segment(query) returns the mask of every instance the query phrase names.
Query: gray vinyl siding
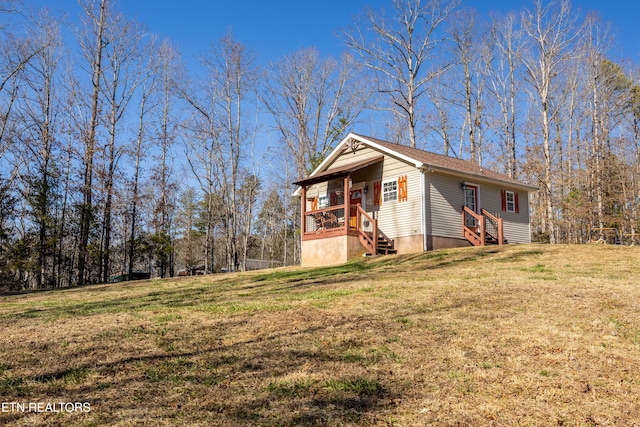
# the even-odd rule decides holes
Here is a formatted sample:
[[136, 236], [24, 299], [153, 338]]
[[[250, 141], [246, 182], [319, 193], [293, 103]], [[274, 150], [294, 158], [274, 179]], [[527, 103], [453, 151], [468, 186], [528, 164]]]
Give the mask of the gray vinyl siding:
[[462, 231], [462, 207], [464, 203], [464, 195], [461, 186], [461, 179], [456, 179], [455, 177], [435, 174], [427, 174], [427, 196], [430, 203], [427, 203], [426, 228], [426, 233], [431, 235], [444, 237], [457, 238], [464, 238]]
[[[455, 238], [464, 238], [462, 231], [462, 207], [464, 203], [464, 195], [461, 184], [466, 180], [452, 175], [427, 174], [427, 195], [428, 199], [426, 221], [426, 233], [436, 236]], [[520, 191], [490, 183], [480, 182], [474, 182], [467, 180], [468, 184], [478, 185], [478, 199], [479, 209], [484, 209], [497, 216], [503, 218], [504, 228], [504, 237], [511, 243], [530, 243], [530, 236], [528, 202], [528, 194], [524, 191]], [[501, 190], [513, 191], [519, 194], [519, 203], [520, 213], [502, 212]]]
[[[508, 243], [530, 243], [529, 211], [528, 210], [528, 193], [524, 191], [518, 190], [505, 186], [501, 186], [493, 184], [485, 184], [481, 186], [480, 195], [480, 207], [503, 219], [504, 229], [504, 236], [508, 241]], [[503, 190], [511, 191], [518, 193], [519, 201], [519, 213], [502, 211], [502, 198], [501, 191]]]
[[[415, 166], [385, 153], [383, 162], [377, 163], [352, 173], [351, 178], [353, 184], [364, 182], [369, 189], [365, 197], [365, 210], [378, 220], [378, 225], [381, 231], [391, 238], [409, 236], [423, 233], [434, 236], [463, 239], [462, 224], [462, 207], [464, 203], [464, 196], [461, 184], [465, 179], [454, 174], [431, 172], [424, 175], [425, 185], [421, 187], [422, 173]], [[467, 182], [478, 186], [479, 207], [504, 218], [504, 234], [509, 243], [530, 243], [528, 196], [526, 191], [520, 191], [491, 182], [467, 180]], [[392, 201], [374, 207], [374, 182], [397, 178], [407, 175], [407, 202]], [[328, 170], [380, 156], [384, 154], [362, 144], [357, 150], [346, 149], [337, 157]], [[519, 194], [520, 213], [502, 212], [501, 190], [515, 191]], [[327, 193], [327, 188], [342, 188], [342, 181], [336, 180], [312, 186], [308, 191], [314, 195]], [[424, 229], [422, 223], [422, 198], [421, 191], [424, 191], [425, 202]]]
[[[355, 172], [351, 175], [352, 183], [365, 182], [368, 188], [365, 210], [378, 220], [378, 228], [390, 238], [409, 236], [422, 233], [421, 218], [421, 173], [415, 166], [385, 154], [384, 161], [370, 166]], [[374, 206], [374, 182], [398, 178], [402, 176], [407, 176], [407, 200], [403, 202], [396, 201], [384, 202], [379, 206]], [[354, 152], [348, 149], [343, 152], [332, 164], [329, 170], [353, 163], [381, 156], [382, 152], [362, 146]]]

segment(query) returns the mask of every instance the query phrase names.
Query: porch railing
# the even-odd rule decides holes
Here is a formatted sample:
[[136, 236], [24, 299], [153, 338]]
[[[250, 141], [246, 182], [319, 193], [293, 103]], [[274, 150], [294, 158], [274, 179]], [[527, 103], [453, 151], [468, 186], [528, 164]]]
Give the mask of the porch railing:
[[480, 215], [463, 205], [462, 212], [462, 224], [464, 237], [475, 246], [485, 246], [488, 242], [502, 245], [504, 241], [503, 220], [482, 209]]
[[331, 232], [344, 230], [345, 226], [345, 211], [344, 206], [337, 207], [333, 207], [325, 208], [308, 212], [305, 213], [305, 229], [304, 227], [305, 234], [315, 234], [327, 232]]
[[392, 254], [397, 252], [394, 247], [394, 241], [384, 234], [378, 227], [378, 222], [364, 210], [360, 204], [355, 205], [351, 205], [345, 215], [345, 206], [335, 206], [316, 210], [305, 213], [304, 222], [304, 239], [314, 239], [344, 235], [358, 236], [360, 241], [371, 254]]

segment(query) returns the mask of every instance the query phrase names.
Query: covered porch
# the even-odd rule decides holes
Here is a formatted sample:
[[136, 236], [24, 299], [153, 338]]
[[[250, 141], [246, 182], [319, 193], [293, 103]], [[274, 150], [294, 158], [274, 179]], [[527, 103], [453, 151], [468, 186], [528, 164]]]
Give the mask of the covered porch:
[[351, 178], [351, 174], [383, 160], [381, 156], [333, 169], [293, 183], [300, 186], [301, 204], [301, 232], [304, 251], [316, 253], [315, 258], [322, 258], [324, 253], [329, 256], [328, 252], [337, 253], [339, 260], [345, 261], [349, 258], [366, 253], [376, 254], [387, 253], [395, 253], [392, 242], [378, 229], [377, 220], [365, 211], [363, 203], [368, 187], [354, 188]]

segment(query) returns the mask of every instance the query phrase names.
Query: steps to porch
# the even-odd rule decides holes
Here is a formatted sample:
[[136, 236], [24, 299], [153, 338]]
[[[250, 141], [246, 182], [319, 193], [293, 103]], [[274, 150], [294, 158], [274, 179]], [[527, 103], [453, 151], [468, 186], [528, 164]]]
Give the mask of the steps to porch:
[[390, 239], [381, 231], [378, 228], [377, 220], [373, 219], [361, 206], [360, 204], [356, 204], [356, 221], [355, 228], [358, 233], [359, 239], [363, 246], [373, 255], [384, 255], [395, 254], [398, 252], [394, 247], [394, 241]]
[[503, 219], [495, 216], [483, 209], [479, 215], [466, 206], [463, 206], [462, 214], [463, 230], [464, 237], [474, 246], [501, 245], [508, 243], [504, 236]]
[[373, 243], [373, 238], [371, 232], [364, 232], [364, 234], [359, 236], [361, 242], [369, 252], [369, 254], [384, 255], [396, 254], [397, 252], [394, 246], [394, 241], [390, 239], [383, 235], [378, 235], [377, 244], [374, 248]]

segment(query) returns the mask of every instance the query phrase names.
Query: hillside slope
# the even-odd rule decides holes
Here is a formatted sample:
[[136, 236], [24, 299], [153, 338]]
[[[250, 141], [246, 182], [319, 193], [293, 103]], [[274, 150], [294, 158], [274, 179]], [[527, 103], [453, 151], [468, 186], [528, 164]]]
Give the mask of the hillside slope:
[[248, 273], [136, 282], [0, 297], [0, 425], [168, 425], [202, 426], [385, 425], [634, 425], [640, 418], [640, 249], [631, 247], [531, 245], [459, 249], [421, 254], [356, 260], [342, 266], [316, 269], [290, 268]]

